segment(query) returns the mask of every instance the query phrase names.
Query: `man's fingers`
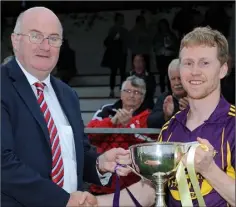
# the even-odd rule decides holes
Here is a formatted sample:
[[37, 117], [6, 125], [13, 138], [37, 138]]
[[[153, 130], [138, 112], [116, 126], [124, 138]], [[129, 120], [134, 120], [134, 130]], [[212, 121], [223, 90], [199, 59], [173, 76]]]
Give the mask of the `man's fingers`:
[[126, 115], [125, 114], [120, 108], [118, 111], [118, 115], [120, 122], [124, 122], [125, 120]]
[[123, 120], [123, 116], [119, 110], [117, 112], [117, 117], [121, 123]]
[[118, 148], [116, 148], [117, 154], [122, 155], [129, 155], [130, 154], [130, 150], [126, 150], [120, 147]]
[[80, 197], [79, 200], [79, 205], [83, 205], [87, 197], [87, 195], [86, 194], [82, 192]]
[[188, 101], [186, 101], [186, 100], [182, 98], [182, 99], [179, 100], [179, 106], [180, 110], [184, 110], [188, 105]]
[[183, 99], [188, 103], [188, 97], [184, 97]]
[[117, 154], [118, 154], [116, 158], [116, 162], [120, 164], [128, 165], [131, 164], [131, 160], [130, 151], [128, 150], [126, 150], [122, 148], [117, 148], [116, 151], [117, 149]]
[[200, 144], [204, 144], [208, 146], [209, 147], [211, 147], [212, 146], [207, 139], [203, 139], [199, 137], [198, 136], [197, 140]]
[[188, 105], [188, 102], [184, 101], [186, 100], [180, 99], [179, 102], [179, 104], [185, 107]]
[[126, 113], [123, 109], [119, 109], [120, 114], [123, 116], [127, 115], [126, 114]]
[[172, 102], [173, 100], [172, 96], [170, 95], [169, 95], [165, 98], [164, 103]]
[[166, 98], [166, 100], [171, 101], [172, 101], [172, 95], [168, 95]]
[[116, 171], [116, 173], [120, 176], [127, 176], [132, 170], [130, 168], [124, 167], [118, 167]]
[[123, 115], [124, 119], [130, 119], [132, 117], [132, 113], [131, 112], [126, 110], [127, 109], [120, 109], [121, 114]]
[[129, 111], [125, 110], [127, 109], [122, 108], [121, 111], [125, 114], [129, 114]]
[[92, 205], [93, 206], [97, 205], [97, 201], [96, 197], [91, 194], [88, 192], [84, 192], [84, 193], [86, 197], [86, 203], [87, 201], [90, 205], [91, 206]]
[[132, 114], [129, 114], [131, 113], [124, 109], [119, 109], [117, 113], [118, 118], [120, 123], [124, 125], [128, 124], [128, 123], [132, 117]]
[[116, 109], [112, 109], [113, 111], [117, 113], [119, 111]]
[[130, 109], [129, 113], [132, 115], [134, 111], [134, 109]]
[[183, 100], [181, 98], [179, 101], [180, 106], [181, 105], [183, 104]]
[[128, 112], [126, 109], [122, 109], [126, 115], [130, 117], [130, 115], [131, 117], [133, 113], [133, 109], [130, 109]]
[[130, 156], [126, 155], [128, 156], [118, 156], [120, 157], [116, 159], [116, 162], [120, 164], [128, 165], [132, 163], [131, 158], [130, 160]]
[[198, 136], [197, 141], [201, 144], [201, 148], [205, 151], [214, 151], [214, 147], [211, 145], [207, 139], [203, 139], [199, 137]]
[[163, 111], [166, 112], [167, 108], [167, 103], [164, 103], [163, 106]]
[[91, 194], [88, 192], [81, 192], [81, 194], [78, 201], [79, 202], [79, 206], [97, 206], [97, 201], [96, 197]]

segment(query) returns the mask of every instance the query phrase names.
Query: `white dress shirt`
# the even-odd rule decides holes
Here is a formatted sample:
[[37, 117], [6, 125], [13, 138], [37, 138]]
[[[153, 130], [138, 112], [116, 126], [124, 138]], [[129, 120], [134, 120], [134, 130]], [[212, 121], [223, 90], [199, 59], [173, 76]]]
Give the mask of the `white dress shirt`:
[[[16, 59], [19, 66], [25, 75], [29, 83], [30, 84], [35, 95], [37, 98], [37, 90], [34, 83], [39, 82], [45, 83], [46, 85], [44, 89], [44, 97], [50, 111], [52, 117], [57, 128], [59, 136], [61, 149], [62, 157], [64, 168], [64, 182], [63, 189], [69, 193], [77, 191], [77, 165], [75, 148], [74, 141], [74, 137], [72, 129], [67, 118], [62, 109], [55, 92], [51, 84], [50, 79], [50, 74], [44, 81], [40, 81], [25, 70], [18, 60]], [[97, 170], [99, 177], [101, 181], [102, 185], [106, 185], [108, 183], [112, 173], [106, 173], [102, 176]]]

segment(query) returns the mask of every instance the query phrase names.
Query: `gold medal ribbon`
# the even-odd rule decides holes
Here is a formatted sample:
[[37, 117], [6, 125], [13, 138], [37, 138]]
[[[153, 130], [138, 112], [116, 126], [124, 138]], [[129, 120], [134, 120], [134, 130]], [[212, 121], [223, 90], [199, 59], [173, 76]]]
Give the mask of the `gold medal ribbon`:
[[[196, 195], [196, 196], [199, 206], [204, 207], [206, 207], [206, 205], [200, 190], [199, 184], [195, 170], [194, 165], [194, 159], [196, 150], [199, 145], [203, 150], [207, 151], [209, 150], [207, 146], [205, 145], [198, 144], [194, 144], [190, 147], [187, 158], [187, 163], [186, 165], [189, 177]], [[182, 161], [180, 161], [177, 171], [176, 176], [181, 203], [183, 207], [193, 207], [193, 205], [188, 185], [187, 179], [185, 173], [185, 167]]]

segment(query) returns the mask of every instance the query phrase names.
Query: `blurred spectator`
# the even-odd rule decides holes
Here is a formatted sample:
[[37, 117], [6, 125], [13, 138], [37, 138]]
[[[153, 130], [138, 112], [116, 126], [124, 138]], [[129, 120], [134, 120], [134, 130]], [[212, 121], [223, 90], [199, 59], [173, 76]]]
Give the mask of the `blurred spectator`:
[[193, 15], [193, 20], [195, 29], [197, 27], [203, 26], [204, 20], [204, 15], [202, 15], [202, 13], [200, 11], [194, 10], [195, 11]]
[[168, 66], [171, 61], [172, 60], [177, 56], [178, 50], [178, 45], [177, 38], [173, 32], [171, 30], [168, 21], [165, 19], [161, 19], [158, 23], [158, 29], [156, 34], [154, 37], [153, 42], [156, 59], [157, 70], [159, 71], [159, 76], [161, 92], [165, 92], [165, 80], [167, 76], [167, 80], [168, 86], [169, 91], [171, 91], [170, 84], [167, 75]]
[[230, 19], [225, 10], [225, 4], [222, 2], [212, 2], [209, 7], [205, 14], [204, 26], [209, 26], [213, 29], [215, 29], [219, 31], [227, 38], [228, 38], [230, 26]]
[[[180, 41], [184, 35], [191, 31], [194, 28], [198, 25], [195, 24], [195, 16], [197, 13], [197, 11], [196, 10], [192, 8], [192, 3], [188, 2], [184, 2], [183, 1], [182, 8], [175, 16], [173, 20], [172, 27], [172, 28], [178, 32], [178, 35], [179, 43]], [[197, 24], [199, 23], [197, 22], [196, 22]]]
[[233, 65], [232, 58], [233, 57], [229, 56], [228, 65], [228, 72], [227, 76], [223, 79], [222, 78], [221, 84], [221, 88], [222, 94], [227, 101], [231, 104], [235, 105], [235, 65]]
[[188, 101], [186, 95], [186, 93], [181, 83], [179, 68], [179, 59], [173, 59], [168, 68], [168, 73], [172, 90], [172, 94], [168, 92], [167, 92], [163, 94], [159, 97], [158, 98], [153, 110], [149, 116], [147, 122], [148, 127], [151, 128], [162, 128], [162, 127], [174, 114], [180, 110], [183, 110], [188, 105]]
[[116, 82], [116, 77], [118, 68], [119, 70], [121, 79], [120, 84], [120, 86], [125, 79], [127, 54], [127, 52], [128, 30], [123, 26], [124, 24], [124, 15], [120, 13], [116, 13], [114, 19], [114, 24], [110, 29], [108, 33], [108, 35], [104, 41], [104, 44], [106, 48], [102, 61], [101, 66], [103, 67], [107, 67], [111, 69], [110, 80], [110, 97], [114, 97], [114, 89]]
[[145, 60], [146, 64], [146, 69], [149, 73], [150, 69], [150, 54], [152, 46], [152, 37], [150, 32], [148, 28], [147, 28], [145, 16], [139, 15], [136, 19], [136, 23], [134, 27], [130, 30], [129, 35], [129, 45], [132, 55], [132, 61], [133, 63], [133, 59], [136, 54], [142, 54]]
[[156, 82], [155, 77], [151, 72], [147, 72], [146, 69], [146, 64], [143, 55], [139, 54], [136, 54], [133, 60], [133, 68], [130, 72], [130, 76], [134, 75], [144, 80], [146, 85], [146, 92], [144, 102], [143, 104], [148, 108], [152, 110], [154, 106], [154, 96], [156, 88]]
[[59, 76], [61, 80], [67, 84], [69, 84], [69, 81], [75, 76], [77, 72], [76, 65], [76, 60], [75, 51], [70, 48], [69, 44], [67, 39], [65, 39], [64, 38], [62, 47], [61, 47], [59, 59], [56, 68], [57, 66], [57, 76]]
[[[127, 78], [125, 82], [123, 82], [121, 92], [121, 99], [113, 104], [109, 104], [105, 105], [99, 110], [95, 114], [92, 120], [88, 123], [87, 127], [98, 128], [147, 128], [146, 119], [151, 112], [142, 105], [145, 95], [146, 88], [144, 80], [135, 76], [132, 76]], [[116, 147], [121, 147], [125, 149], [134, 144], [143, 143], [147, 141], [152, 141], [156, 139], [156, 134], [153, 140], [146, 135], [136, 134], [89, 134], [89, 138], [92, 145], [96, 146], [99, 153], [105, 152], [109, 149]], [[98, 195], [99, 194], [103, 194], [114, 193], [115, 189], [115, 175], [112, 178], [111, 186], [109, 187], [99, 186], [95, 185], [91, 185], [90, 188], [91, 193]], [[125, 177], [120, 177], [120, 183], [121, 189], [139, 181], [140, 177], [132, 173]]]

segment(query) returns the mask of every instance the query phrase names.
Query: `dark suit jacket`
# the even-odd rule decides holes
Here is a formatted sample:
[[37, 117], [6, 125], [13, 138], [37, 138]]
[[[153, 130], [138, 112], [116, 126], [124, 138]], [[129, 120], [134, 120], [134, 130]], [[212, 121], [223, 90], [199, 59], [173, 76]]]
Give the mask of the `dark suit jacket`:
[[[164, 118], [163, 106], [165, 98], [169, 95], [171, 95], [171, 93], [169, 92], [165, 92], [158, 97], [154, 107], [152, 111], [147, 120], [148, 129], [149, 128], [162, 128], [162, 127], [166, 122]], [[177, 99], [173, 96], [174, 107], [174, 111], [172, 115], [172, 116], [179, 111], [179, 104]]]
[[[7, 64], [1, 67], [1, 202], [2, 206], [45, 206], [66, 206], [69, 198], [69, 194], [51, 181], [51, 175], [52, 157], [48, 129], [34, 93], [24, 74], [14, 59]], [[77, 162], [78, 186], [78, 190], [82, 190], [83, 179], [90, 183], [101, 184], [96, 171], [96, 159], [98, 155], [91, 147], [84, 132], [84, 127], [79, 106], [79, 100], [77, 94], [70, 87], [53, 77], [51, 77], [51, 82], [63, 110], [66, 115], [73, 130]]]

